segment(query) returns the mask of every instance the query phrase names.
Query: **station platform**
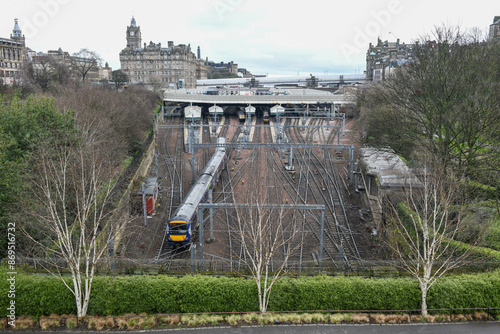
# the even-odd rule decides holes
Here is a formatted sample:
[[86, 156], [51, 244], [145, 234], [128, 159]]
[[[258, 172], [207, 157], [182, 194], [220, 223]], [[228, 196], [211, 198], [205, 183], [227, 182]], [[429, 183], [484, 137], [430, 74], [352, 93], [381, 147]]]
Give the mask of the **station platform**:
[[[223, 127], [220, 125], [225, 124], [225, 116], [221, 116], [217, 118], [219, 122], [215, 123], [212, 118], [209, 118], [209, 125], [210, 133], [212, 137], [219, 137]], [[220, 122], [219, 120], [220, 118]], [[215, 132], [214, 130], [215, 128]]]
[[[198, 144], [202, 143], [203, 134], [203, 127], [198, 124], [193, 126], [194, 136], [194, 144]], [[184, 148], [185, 152], [190, 152], [189, 143], [190, 138], [189, 137], [189, 126], [188, 124], [184, 124]]]

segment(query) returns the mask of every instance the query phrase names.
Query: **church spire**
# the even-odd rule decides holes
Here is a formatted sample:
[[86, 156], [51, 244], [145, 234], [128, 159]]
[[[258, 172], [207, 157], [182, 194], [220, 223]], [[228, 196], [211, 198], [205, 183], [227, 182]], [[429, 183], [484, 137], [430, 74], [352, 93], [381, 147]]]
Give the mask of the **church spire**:
[[131, 26], [135, 28], [137, 27], [135, 18], [134, 17], [133, 15], [131, 21]]

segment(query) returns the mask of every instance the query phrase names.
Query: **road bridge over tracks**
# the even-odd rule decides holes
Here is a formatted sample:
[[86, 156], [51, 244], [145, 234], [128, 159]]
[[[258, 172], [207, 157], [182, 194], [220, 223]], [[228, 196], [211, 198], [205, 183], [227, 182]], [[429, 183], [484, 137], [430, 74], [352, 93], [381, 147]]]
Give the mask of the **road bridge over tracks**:
[[316, 109], [325, 107], [331, 110], [340, 110], [340, 107], [344, 107], [350, 105], [355, 105], [356, 99], [355, 95], [343, 94], [335, 94], [315, 91], [312, 95], [307, 89], [300, 95], [301, 89], [293, 93], [295, 94], [279, 95], [214, 95], [196, 94], [173, 92], [168, 91], [164, 93], [164, 108], [166, 115], [184, 115], [184, 107], [200, 106], [208, 114], [212, 114], [212, 110], [224, 111], [231, 110], [249, 110], [253, 109], [255, 114], [255, 107], [257, 107], [258, 113], [262, 113], [266, 111], [272, 113], [272, 108], [276, 106], [284, 106], [291, 108], [307, 110], [312, 111], [307, 115], [314, 115]]
[[279, 95], [213, 95], [195, 94], [168, 92], [164, 93], [164, 102], [187, 103], [199, 105], [221, 105], [225, 106], [232, 105], [321, 105], [344, 104], [354, 104], [356, 100], [356, 96], [344, 94], [301, 94]]

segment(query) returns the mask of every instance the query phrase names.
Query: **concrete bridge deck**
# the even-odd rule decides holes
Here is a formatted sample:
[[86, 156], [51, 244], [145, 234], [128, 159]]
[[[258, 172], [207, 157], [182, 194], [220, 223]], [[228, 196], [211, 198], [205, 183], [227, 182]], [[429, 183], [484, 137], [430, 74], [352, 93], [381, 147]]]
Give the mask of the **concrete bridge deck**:
[[164, 102], [184, 102], [196, 104], [225, 105], [237, 104], [258, 105], [288, 104], [295, 105], [338, 104], [354, 104], [356, 100], [356, 97], [352, 95], [342, 94], [325, 94], [303, 95], [298, 94], [286, 95], [215, 95], [193, 94], [169, 92], [167, 91], [164, 95]]

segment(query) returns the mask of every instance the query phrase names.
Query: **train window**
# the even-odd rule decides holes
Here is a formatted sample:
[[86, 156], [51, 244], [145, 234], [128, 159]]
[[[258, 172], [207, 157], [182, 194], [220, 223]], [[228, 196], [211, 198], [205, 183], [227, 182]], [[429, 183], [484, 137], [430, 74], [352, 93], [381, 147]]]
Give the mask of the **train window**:
[[171, 223], [170, 226], [169, 233], [172, 235], [183, 235], [187, 234], [188, 230], [187, 229], [187, 224], [185, 223]]

